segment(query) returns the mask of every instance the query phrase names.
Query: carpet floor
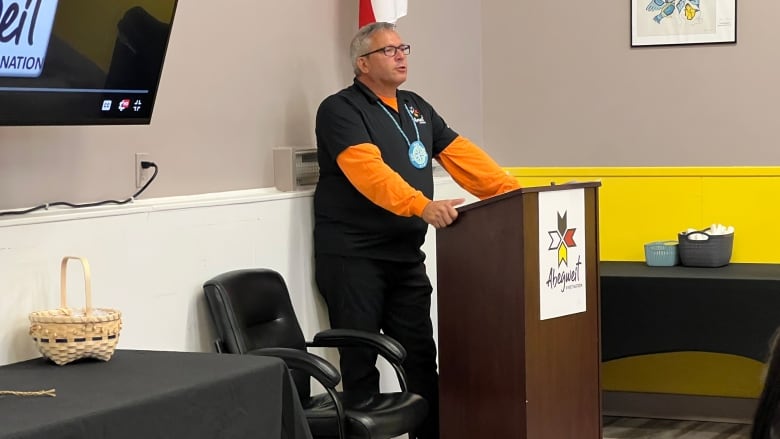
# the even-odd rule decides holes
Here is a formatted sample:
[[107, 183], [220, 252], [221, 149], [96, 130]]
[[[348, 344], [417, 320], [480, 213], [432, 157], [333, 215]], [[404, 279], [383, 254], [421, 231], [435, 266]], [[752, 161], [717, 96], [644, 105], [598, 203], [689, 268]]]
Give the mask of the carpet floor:
[[750, 425], [742, 424], [676, 420], [612, 417], [605, 416], [603, 423], [603, 439], [645, 438], [666, 439], [676, 438], [691, 439], [749, 439], [750, 433]]

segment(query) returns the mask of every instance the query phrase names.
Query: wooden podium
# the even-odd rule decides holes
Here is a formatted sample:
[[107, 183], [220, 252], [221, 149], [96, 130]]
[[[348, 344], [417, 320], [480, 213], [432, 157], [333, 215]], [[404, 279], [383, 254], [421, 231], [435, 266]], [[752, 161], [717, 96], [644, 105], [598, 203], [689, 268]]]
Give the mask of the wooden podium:
[[[436, 232], [441, 437], [448, 439], [496, 438], [507, 439], [599, 439], [603, 436], [601, 417], [598, 216], [598, 181], [520, 189], [462, 207], [455, 223]], [[550, 319], [550, 300], [567, 300], [577, 297], [582, 310]], [[560, 197], [576, 200], [574, 206], [558, 205]], [[545, 210], [540, 214], [540, 199]], [[541, 308], [548, 314], [543, 320]]]

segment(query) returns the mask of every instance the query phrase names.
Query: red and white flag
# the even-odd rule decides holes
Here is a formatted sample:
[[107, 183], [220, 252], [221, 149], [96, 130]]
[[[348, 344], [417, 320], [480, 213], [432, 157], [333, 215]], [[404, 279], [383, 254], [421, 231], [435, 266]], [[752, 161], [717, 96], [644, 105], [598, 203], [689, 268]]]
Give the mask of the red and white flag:
[[359, 7], [359, 27], [375, 22], [385, 22], [394, 23], [400, 18], [406, 15], [407, 11], [407, 0], [360, 0]]

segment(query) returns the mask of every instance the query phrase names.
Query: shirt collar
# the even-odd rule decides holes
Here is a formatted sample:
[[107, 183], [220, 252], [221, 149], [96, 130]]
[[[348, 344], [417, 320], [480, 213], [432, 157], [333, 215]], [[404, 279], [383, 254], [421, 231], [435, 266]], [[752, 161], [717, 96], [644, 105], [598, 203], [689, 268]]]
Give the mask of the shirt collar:
[[[354, 86], [365, 95], [368, 100], [373, 103], [377, 102], [381, 102], [381, 99], [372, 91], [356, 77], [353, 80]], [[397, 97], [399, 103], [408, 101], [402, 90], [398, 89], [396, 95], [396, 99]]]

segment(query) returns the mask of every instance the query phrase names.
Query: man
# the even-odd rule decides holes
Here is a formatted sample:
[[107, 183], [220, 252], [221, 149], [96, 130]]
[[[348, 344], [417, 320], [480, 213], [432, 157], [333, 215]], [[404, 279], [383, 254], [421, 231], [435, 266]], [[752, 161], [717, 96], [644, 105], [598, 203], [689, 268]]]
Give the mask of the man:
[[[353, 85], [323, 100], [317, 113], [316, 130], [320, 176], [314, 198], [315, 227], [314, 234], [316, 283], [327, 304], [331, 327], [383, 332], [401, 343], [408, 352], [404, 367], [407, 373], [409, 390], [424, 397], [430, 405], [429, 416], [416, 434], [419, 439], [438, 438], [438, 379], [435, 347], [430, 313], [432, 286], [426, 273], [422, 248], [428, 224], [438, 228], [449, 226], [458, 216], [456, 207], [463, 199], [433, 200], [432, 158], [437, 159], [461, 186], [478, 197], [484, 198], [520, 187], [517, 181], [508, 175], [478, 147], [452, 130], [428, 103], [416, 93], [397, 89], [407, 79], [407, 56], [411, 52], [390, 23], [372, 23], [360, 29], [351, 43], [350, 54], [356, 76]], [[370, 350], [344, 349], [340, 351], [344, 391], [353, 395], [367, 396], [379, 392], [379, 374], [375, 367], [376, 354]]]

